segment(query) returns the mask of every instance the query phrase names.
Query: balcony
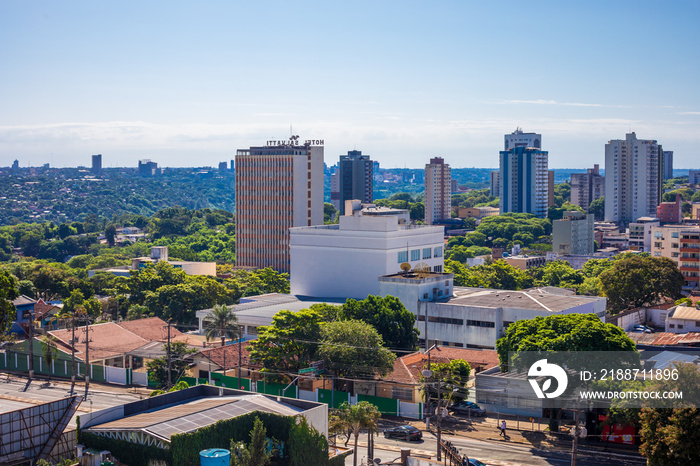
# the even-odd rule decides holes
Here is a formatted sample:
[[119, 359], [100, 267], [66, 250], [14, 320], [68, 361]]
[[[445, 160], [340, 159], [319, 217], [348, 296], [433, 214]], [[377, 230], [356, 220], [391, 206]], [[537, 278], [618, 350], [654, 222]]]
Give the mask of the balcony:
[[695, 246], [691, 247], [689, 247], [689, 245], [681, 243], [680, 249], [679, 249], [681, 253], [685, 252], [688, 253], [696, 253], [700, 252], [700, 247]]
[[680, 266], [679, 269], [680, 271], [695, 272], [699, 271], [700, 269], [698, 266], [691, 266], [693, 267], [687, 266]]
[[700, 258], [696, 257], [689, 257], [681, 256], [679, 259], [683, 262], [699, 262], [700, 260]]

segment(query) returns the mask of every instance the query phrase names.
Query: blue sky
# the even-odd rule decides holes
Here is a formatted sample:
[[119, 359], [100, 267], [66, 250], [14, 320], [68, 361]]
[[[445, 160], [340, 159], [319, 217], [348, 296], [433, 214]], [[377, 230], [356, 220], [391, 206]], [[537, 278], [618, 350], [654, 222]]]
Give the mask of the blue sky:
[[331, 164], [350, 149], [362, 150], [386, 167], [421, 168], [430, 157], [441, 156], [453, 167], [495, 167], [505, 134], [517, 128], [542, 133], [551, 168], [585, 168], [604, 161], [604, 144], [633, 130], [639, 138], [659, 140], [666, 150], [674, 150], [675, 168], [700, 168], [700, 63], [697, 28], [700, 2], [600, 1], [577, 2], [361, 1], [348, 2], [222, 1], [187, 2], [171, 1], [72, 2], [6, 0], [0, 3], [0, 166], [8, 166], [16, 157], [22, 166], [49, 163], [53, 166], [89, 165], [91, 154], [103, 153], [103, 166], [135, 166], [139, 158], [151, 158], [163, 166], [211, 166], [234, 157], [235, 150], [290, 136], [290, 124], [301, 139], [325, 139], [325, 161]]

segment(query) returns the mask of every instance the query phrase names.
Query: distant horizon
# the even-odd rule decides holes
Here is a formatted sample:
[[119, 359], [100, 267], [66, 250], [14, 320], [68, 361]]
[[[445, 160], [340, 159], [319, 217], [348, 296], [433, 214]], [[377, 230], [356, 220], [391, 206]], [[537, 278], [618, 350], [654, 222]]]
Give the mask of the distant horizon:
[[42, 161], [58, 168], [87, 164], [91, 154], [102, 153], [116, 165], [134, 166], [138, 159], [167, 160], [168, 166], [211, 165], [234, 158], [236, 150], [298, 135], [303, 139], [323, 138], [328, 161], [355, 148], [375, 158], [385, 167], [422, 166], [432, 157], [442, 157], [457, 169], [497, 163], [505, 136], [517, 128], [540, 134], [551, 165], [589, 167], [604, 160], [604, 144], [634, 131], [640, 139], [653, 139], [674, 153], [674, 164], [688, 166], [700, 159], [700, 95], [697, 84], [700, 68], [696, 46], [700, 2], [684, 0], [662, 4], [649, 0], [632, 3], [597, 0], [586, 2], [481, 2], [457, 0], [434, 2], [377, 1], [323, 2], [313, 0], [248, 2], [162, 0], [109, 2], [33, 0], [0, 3], [0, 63], [4, 64], [0, 73], [0, 166], [8, 166], [17, 158], [24, 166]]

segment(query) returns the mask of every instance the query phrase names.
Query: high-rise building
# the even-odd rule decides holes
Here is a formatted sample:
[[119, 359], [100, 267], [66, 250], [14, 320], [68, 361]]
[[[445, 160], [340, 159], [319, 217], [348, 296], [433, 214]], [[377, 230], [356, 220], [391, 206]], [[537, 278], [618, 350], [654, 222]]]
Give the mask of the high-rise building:
[[238, 150], [235, 158], [236, 174], [235, 187], [236, 209], [236, 262], [237, 266], [261, 268], [270, 267], [281, 272], [290, 272], [289, 228], [303, 226], [323, 225], [324, 221], [323, 196], [323, 159], [324, 153], [323, 140], [307, 141], [301, 146], [296, 135], [288, 141], [268, 141], [266, 146]]
[[661, 201], [663, 173], [662, 147], [654, 140], [639, 140], [633, 132], [626, 135], [626, 140], [610, 140], [605, 147], [605, 220], [627, 225], [641, 217], [656, 217], [656, 209]]
[[593, 201], [605, 195], [605, 177], [600, 174], [599, 165], [595, 164], [593, 169], [587, 169], [587, 173], [576, 173], [571, 175], [571, 203], [579, 206], [587, 210]]
[[700, 185], [700, 170], [689, 169], [689, 184]]
[[513, 148], [520, 147], [531, 147], [541, 149], [542, 147], [541, 143], [542, 139], [541, 134], [531, 133], [524, 133], [521, 128], [517, 128], [513, 133], [504, 135], [504, 150], [508, 151]]
[[435, 224], [442, 220], [451, 218], [451, 191], [452, 179], [450, 166], [444, 163], [443, 157], [430, 158], [430, 163], [425, 165], [425, 222], [429, 225]]
[[548, 173], [548, 202], [547, 206], [550, 207], [554, 205], [555, 204], [554, 197], [554, 187], [555, 183], [554, 181], [555, 177], [555, 173], [554, 170], [549, 170]]
[[218, 171], [224, 173], [222, 172], [226, 172], [228, 168], [227, 165], [228, 165], [227, 162], [223, 161], [225, 162], [219, 162], [218, 167]]
[[500, 194], [500, 171], [496, 170], [490, 172], [490, 193], [491, 197], [498, 197]]
[[157, 163], [152, 161], [148, 159], [138, 161], [138, 171], [141, 176], [150, 177], [155, 176], [158, 172], [158, 167]]
[[[373, 167], [374, 163], [368, 155], [362, 155], [361, 151], [354, 150], [348, 151], [348, 155], [341, 155], [339, 160], [337, 172], [331, 176], [331, 202], [338, 211], [345, 207], [345, 201], [355, 199], [359, 200], [363, 203], [371, 203], [373, 200]], [[339, 213], [343, 215], [344, 211]]]
[[663, 151], [663, 180], [674, 178], [673, 173], [673, 151]]
[[98, 154], [96, 155], [92, 155], [92, 166], [91, 171], [96, 174], [101, 172], [102, 168], [102, 154]]
[[594, 216], [591, 214], [584, 214], [578, 211], [568, 211], [563, 213], [563, 219], [554, 221], [552, 231], [552, 252], [559, 254], [584, 254], [586, 255], [594, 253]]
[[546, 217], [548, 208], [548, 186], [549, 182], [548, 169], [548, 152], [531, 147], [519, 146], [500, 152], [500, 184], [499, 205], [501, 214], [509, 212], [531, 213], [540, 218]]

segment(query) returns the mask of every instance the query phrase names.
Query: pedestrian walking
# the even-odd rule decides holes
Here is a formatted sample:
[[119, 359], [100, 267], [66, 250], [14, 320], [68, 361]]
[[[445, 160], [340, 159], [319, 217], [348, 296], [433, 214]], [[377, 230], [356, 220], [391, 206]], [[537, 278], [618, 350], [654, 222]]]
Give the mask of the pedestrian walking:
[[504, 436], [502, 437], [507, 437], [506, 432], [506, 422], [507, 421], [503, 420], [500, 426], [501, 433], [500, 435]]

